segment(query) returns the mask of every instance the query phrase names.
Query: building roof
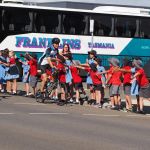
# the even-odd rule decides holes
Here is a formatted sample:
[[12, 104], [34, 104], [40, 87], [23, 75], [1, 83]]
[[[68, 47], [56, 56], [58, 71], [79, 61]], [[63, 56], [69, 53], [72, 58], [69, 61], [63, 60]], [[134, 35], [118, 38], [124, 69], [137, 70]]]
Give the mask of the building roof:
[[101, 4], [107, 4], [111, 5], [109, 4], [113, 5], [111, 4], [124, 5], [139, 6], [141, 6], [150, 7], [150, 0], [128, 0], [124, 1], [120, 0], [91, 0], [93, 1], [89, 0], [24, 0], [25, 2], [29, 2], [44, 3], [59, 2], [71, 2], [86, 3]]

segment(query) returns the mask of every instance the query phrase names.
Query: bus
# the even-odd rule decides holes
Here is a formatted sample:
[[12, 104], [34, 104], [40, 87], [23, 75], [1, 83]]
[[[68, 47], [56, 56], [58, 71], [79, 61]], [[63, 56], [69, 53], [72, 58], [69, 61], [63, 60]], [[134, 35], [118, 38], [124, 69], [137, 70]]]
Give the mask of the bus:
[[[0, 49], [4, 49], [7, 48], [15, 51], [18, 57], [20, 53], [29, 52], [35, 52], [39, 57], [45, 49], [51, 45], [51, 39], [55, 37], [59, 37], [61, 41], [59, 49], [61, 50], [64, 43], [68, 43], [70, 45], [73, 55], [74, 59], [79, 59], [82, 63], [86, 60], [88, 51], [92, 49], [96, 50], [98, 55], [103, 59], [103, 65], [107, 67], [107, 58], [114, 56], [121, 60], [125, 57], [131, 58], [134, 57], [141, 57], [145, 65], [149, 61], [150, 55], [150, 9], [138, 8], [123, 7], [109, 6], [100, 6], [92, 10], [71, 9], [67, 8], [48, 7], [44, 7], [32, 5], [2, 3], [0, 6]], [[93, 32], [91, 35], [90, 28], [90, 21], [94, 20]]]

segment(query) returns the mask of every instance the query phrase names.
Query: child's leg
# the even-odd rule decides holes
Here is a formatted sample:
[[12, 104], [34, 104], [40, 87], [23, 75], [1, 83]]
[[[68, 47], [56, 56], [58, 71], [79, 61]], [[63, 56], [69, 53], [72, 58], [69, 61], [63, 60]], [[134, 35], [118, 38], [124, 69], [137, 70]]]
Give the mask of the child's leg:
[[126, 109], [131, 109], [132, 107], [132, 103], [130, 95], [125, 95], [126, 101]]
[[100, 90], [97, 90], [95, 91], [96, 95], [96, 103], [100, 105], [101, 105], [101, 94]]
[[79, 89], [76, 89], [76, 101], [78, 104], [80, 95], [79, 93]]
[[140, 111], [140, 104], [139, 99], [139, 95], [136, 95], [137, 103], [137, 111]]
[[0, 84], [0, 90], [2, 90], [2, 84]]
[[7, 82], [6, 88], [8, 93], [11, 93], [11, 83], [9, 79]]
[[139, 97], [140, 110], [141, 111], [143, 111], [144, 105], [143, 97]]
[[63, 88], [61, 88], [61, 100], [65, 100], [65, 89]]
[[118, 105], [118, 95], [114, 95], [114, 101], [115, 105]]
[[90, 85], [90, 95], [91, 99], [95, 99], [95, 92], [93, 86], [94, 85]]
[[29, 95], [29, 91], [30, 87], [29, 89], [29, 83], [25, 83], [25, 90], [27, 95]]
[[15, 79], [13, 79], [13, 86], [12, 84], [13, 89], [13, 93], [16, 93], [17, 91], [17, 80]]

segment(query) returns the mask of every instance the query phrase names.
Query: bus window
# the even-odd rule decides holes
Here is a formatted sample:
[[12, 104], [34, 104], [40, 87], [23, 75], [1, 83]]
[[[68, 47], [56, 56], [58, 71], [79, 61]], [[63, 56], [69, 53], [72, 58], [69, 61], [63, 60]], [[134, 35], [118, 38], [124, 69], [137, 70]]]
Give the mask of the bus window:
[[97, 16], [98, 15], [92, 17], [93, 20], [94, 18], [94, 35], [107, 36], [113, 36], [113, 34], [111, 33], [115, 32], [113, 30], [115, 29], [113, 29], [114, 27], [112, 23], [113, 23], [113, 20], [111, 16], [101, 16], [103, 15]]
[[58, 18], [60, 18], [58, 13], [49, 11], [39, 11], [41, 12], [36, 12], [35, 15], [35, 22], [36, 32], [40, 32], [53, 33], [58, 33], [60, 32], [59, 25], [60, 19]]
[[116, 36], [125, 37], [135, 37], [136, 33], [137, 35], [136, 30], [137, 32], [136, 28], [137, 28], [136, 18], [122, 17], [116, 17], [115, 25], [116, 29], [115, 32]]
[[140, 19], [140, 37], [146, 38], [150, 38], [150, 27], [149, 29], [150, 25], [150, 19], [148, 18], [144, 18]]
[[5, 9], [4, 12], [3, 19], [4, 23], [3, 21], [4, 25], [4, 30], [11, 31], [16, 31], [18, 32], [23, 31], [27, 31], [25, 30], [29, 31], [30, 19], [28, 10], [22, 9], [13, 8], [11, 9]]
[[2, 29], [2, 9], [0, 9], [0, 32]]
[[85, 16], [80, 14], [70, 13], [66, 14], [64, 14], [63, 17], [63, 33], [68, 34], [72, 34], [83, 35], [88, 33], [85, 33], [85, 29], [86, 25], [85, 20]]

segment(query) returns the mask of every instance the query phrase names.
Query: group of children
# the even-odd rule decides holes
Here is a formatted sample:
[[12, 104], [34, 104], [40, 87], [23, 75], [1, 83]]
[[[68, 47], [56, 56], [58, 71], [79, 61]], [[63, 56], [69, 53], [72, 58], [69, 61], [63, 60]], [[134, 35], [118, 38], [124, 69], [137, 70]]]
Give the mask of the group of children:
[[17, 81], [19, 77], [20, 79], [20, 71], [17, 64], [20, 63], [22, 64], [23, 72], [22, 80], [25, 84], [26, 97], [27, 96], [29, 95], [29, 83], [33, 89], [33, 91], [34, 95], [36, 91], [37, 77], [37, 59], [35, 54], [31, 55], [27, 53], [26, 53], [25, 57], [24, 55], [21, 55], [21, 57], [24, 57], [24, 61], [21, 61], [21, 59], [18, 59], [15, 54], [14, 51], [7, 49], [0, 51], [0, 88], [0, 92], [4, 93], [4, 92], [9, 94], [16, 95], [17, 95]]
[[[70, 99], [70, 102], [80, 103], [80, 93], [84, 94], [84, 96], [88, 103], [96, 107], [101, 108], [102, 106], [105, 94], [105, 88], [107, 87], [109, 88], [109, 92], [111, 109], [121, 110], [121, 102], [120, 91], [122, 84], [124, 92], [126, 101], [126, 111], [132, 111], [132, 104], [131, 95], [135, 95], [137, 98], [137, 111], [140, 113], [144, 113], [143, 108], [143, 98], [150, 100], [150, 85], [148, 80], [142, 67], [142, 62], [140, 58], [133, 59], [133, 61], [126, 59], [123, 60], [123, 67], [120, 67], [120, 61], [116, 58], [112, 58], [108, 59], [109, 65], [110, 63], [110, 67], [107, 71], [102, 65], [102, 61], [97, 55], [95, 50], [88, 51], [88, 58], [85, 64], [80, 64], [80, 62], [73, 60], [69, 45], [65, 43], [63, 49], [57, 56], [53, 61], [54, 69], [58, 71], [58, 86], [61, 90], [61, 96], [60, 98], [63, 103], [66, 99]], [[16, 57], [14, 52], [6, 49], [0, 52], [0, 72], [1, 70], [0, 79], [0, 89], [3, 93], [5, 89], [9, 94], [17, 94], [17, 80], [19, 77], [19, 70], [16, 64]], [[37, 86], [38, 63], [37, 58], [35, 54], [30, 54], [26, 53], [25, 55], [21, 55], [21, 57], [24, 57], [24, 61], [18, 60], [22, 64], [23, 72], [23, 78], [22, 80], [25, 85], [26, 96], [30, 96], [30, 85], [33, 89], [33, 96], [36, 96]], [[83, 69], [87, 74], [87, 81], [86, 79], [87, 86], [90, 92], [89, 99], [88, 98], [82, 84], [82, 78], [80, 75], [80, 69]], [[58, 92], [57, 87], [54, 92], [55, 98], [58, 98]], [[52, 74], [51, 70], [47, 77], [52, 80]], [[75, 99], [73, 94], [75, 91]]]

